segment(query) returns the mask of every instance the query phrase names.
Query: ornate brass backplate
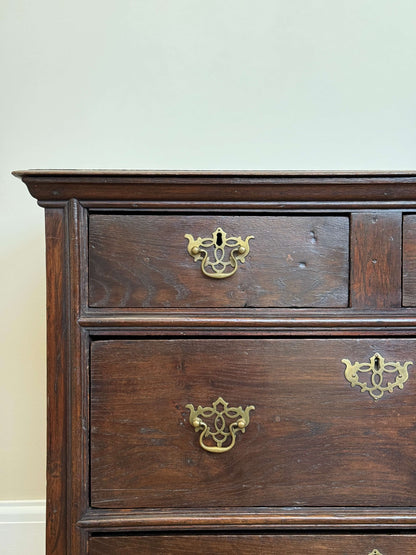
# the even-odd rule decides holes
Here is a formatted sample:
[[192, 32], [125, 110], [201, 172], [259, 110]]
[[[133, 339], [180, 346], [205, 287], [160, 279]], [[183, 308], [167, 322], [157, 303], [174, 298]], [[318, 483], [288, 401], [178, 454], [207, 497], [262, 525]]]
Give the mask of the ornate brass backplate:
[[[375, 353], [370, 359], [370, 363], [363, 363], [355, 362], [353, 365], [347, 358], [341, 361], [346, 365], [345, 372], [345, 377], [350, 383], [352, 387], [359, 386], [362, 392], [367, 392], [376, 400], [380, 399], [387, 390], [391, 394], [396, 386], [403, 390], [403, 385], [408, 379], [408, 373], [407, 368], [414, 363], [409, 360], [403, 364], [399, 362], [385, 362], [385, 359], [379, 353]], [[363, 382], [359, 378], [359, 373], [362, 373]]]
[[381, 553], [376, 549], [375, 549], [370, 553], [367, 555], [382, 555], [382, 553]]
[[194, 261], [202, 260], [201, 267], [203, 274], [210, 278], [222, 279], [232, 276], [238, 268], [237, 261], [244, 263], [245, 259], [249, 252], [249, 240], [254, 238], [254, 236], [247, 236], [245, 240], [240, 237], [228, 237], [220, 226], [213, 232], [211, 237], [205, 238], [198, 237], [196, 240], [191, 234], [184, 234], [188, 241], [188, 252], [194, 259]]
[[[227, 402], [221, 396], [209, 407], [203, 407], [199, 406], [196, 410], [192, 404], [187, 404], [186, 408], [190, 410], [190, 415], [189, 420], [196, 432], [201, 432], [199, 440], [201, 446], [204, 450], [215, 453], [220, 453], [228, 451], [234, 446], [237, 431], [244, 432], [249, 423], [249, 412], [256, 408], [251, 405], [242, 410], [242, 406], [236, 407], [229, 407]], [[213, 419], [214, 432], [207, 423], [201, 419]], [[227, 420], [234, 420], [228, 426], [228, 431], [226, 431], [227, 425]], [[210, 445], [203, 441], [208, 440], [216, 445]]]

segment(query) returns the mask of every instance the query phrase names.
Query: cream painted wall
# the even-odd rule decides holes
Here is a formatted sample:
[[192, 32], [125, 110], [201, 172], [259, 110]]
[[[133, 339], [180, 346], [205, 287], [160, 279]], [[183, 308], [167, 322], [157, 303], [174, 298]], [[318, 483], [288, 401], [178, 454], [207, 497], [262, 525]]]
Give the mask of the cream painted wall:
[[412, 0], [209, 0], [71, 0], [2, 0], [0, 28], [1, 56], [1, 139], [0, 162], [1, 212], [1, 269], [2, 313], [1, 317], [0, 464], [0, 499], [44, 498], [45, 432], [45, 295], [43, 214], [20, 182], [10, 176], [12, 169], [39, 168], [304, 169], [416, 169], [416, 3]]

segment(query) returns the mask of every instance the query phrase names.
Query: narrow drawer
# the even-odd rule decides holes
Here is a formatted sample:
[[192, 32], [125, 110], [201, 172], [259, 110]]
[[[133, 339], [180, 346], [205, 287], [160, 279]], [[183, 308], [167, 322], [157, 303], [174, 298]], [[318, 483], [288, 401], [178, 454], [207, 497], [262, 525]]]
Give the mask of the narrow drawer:
[[[89, 226], [89, 306], [95, 307], [346, 307], [348, 303], [349, 247], [349, 218], [341, 216], [194, 216], [91, 214]], [[191, 242], [202, 238], [203, 244]], [[197, 254], [192, 255], [192, 247]]]
[[415, 535], [354, 535], [350, 534], [340, 535], [272, 535], [249, 535], [245, 534], [237, 535], [212, 534], [208, 535], [178, 535], [173, 536], [166, 535], [132, 536], [104, 536], [91, 538], [88, 551], [90, 555], [111, 555], [146, 554], [153, 555], [157, 554], [182, 555], [233, 555], [237, 553], [241, 555], [252, 555], [256, 553], [263, 555], [415, 555]]
[[[120, 340], [96, 341], [91, 347], [91, 505], [98, 508], [214, 507], [368, 506], [413, 506], [416, 489], [416, 383], [415, 374], [416, 339], [199, 339], [189, 338], [166, 340]], [[214, 433], [221, 429], [229, 435], [208, 436], [200, 419]], [[198, 414], [199, 406], [207, 410]]]

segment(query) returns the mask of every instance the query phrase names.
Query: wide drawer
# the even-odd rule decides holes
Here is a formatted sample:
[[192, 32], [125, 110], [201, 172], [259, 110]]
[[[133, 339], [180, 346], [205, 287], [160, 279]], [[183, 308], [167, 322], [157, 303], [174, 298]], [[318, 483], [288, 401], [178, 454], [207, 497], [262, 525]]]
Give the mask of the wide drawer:
[[[348, 303], [349, 247], [349, 218], [341, 216], [214, 216], [111, 214], [91, 214], [89, 222], [89, 306], [95, 307], [346, 307]], [[196, 247], [191, 238], [197, 243], [198, 238], [205, 240]]]
[[340, 535], [280, 535], [268, 534], [250, 535], [246, 534], [238, 535], [209, 534], [203, 535], [178, 535], [174, 536], [166, 535], [130, 536], [98, 536], [90, 539], [88, 554], [93, 555], [126, 555], [131, 554], [196, 555], [233, 555], [237, 553], [241, 555], [251, 555], [255, 553], [264, 555], [414, 555], [416, 551], [416, 535], [354, 535], [350, 534]]
[[[413, 364], [416, 354], [416, 339], [213, 339], [128, 339], [95, 341], [91, 347], [90, 439], [91, 443], [91, 505], [100, 508], [214, 507], [263, 506], [281, 507], [300, 506], [413, 506], [416, 489], [416, 383]], [[230, 434], [230, 424], [241, 421], [241, 415], [230, 421], [228, 409], [253, 407], [243, 417], [250, 423], [229, 436], [220, 447], [236, 444], [228, 451], [214, 452], [204, 449], [219, 445], [191, 425], [190, 416], [200, 406], [214, 411], [205, 423], [214, 433], [216, 425]]]

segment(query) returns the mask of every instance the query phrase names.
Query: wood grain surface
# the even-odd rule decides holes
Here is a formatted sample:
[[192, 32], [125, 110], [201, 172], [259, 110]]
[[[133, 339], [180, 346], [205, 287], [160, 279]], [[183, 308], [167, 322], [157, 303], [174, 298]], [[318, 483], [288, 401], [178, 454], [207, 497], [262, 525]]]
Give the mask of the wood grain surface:
[[349, 534], [341, 535], [290, 535], [286, 534], [278, 535], [267, 534], [251, 535], [223, 535], [219, 534], [203, 535], [180, 535], [176, 536], [167, 535], [131, 536], [101, 536], [93, 537], [89, 543], [89, 555], [135, 555], [139, 553], [145, 555], [233, 555], [237, 553], [241, 555], [252, 555], [256, 553], [260, 555], [371, 555], [376, 548], [381, 555], [414, 555], [416, 551], [416, 536], [408, 535], [353, 535]]
[[[416, 381], [410, 366], [410, 377], [403, 390], [395, 389], [377, 401], [345, 380], [343, 358], [365, 363], [377, 351], [389, 362], [415, 360], [416, 340], [410, 339], [293, 339], [255, 339], [115, 340], [93, 342], [91, 356], [91, 505], [103, 508], [268, 506], [411, 506], [416, 486], [416, 418], [415, 403]], [[208, 453], [199, 446], [197, 434], [189, 423], [187, 404], [210, 406], [220, 395], [232, 406], [256, 406], [245, 434], [239, 433], [234, 449], [222, 454]]]
[[351, 306], [357, 308], [376, 309], [401, 307], [401, 287], [402, 271], [401, 267], [402, 223], [402, 215], [398, 212], [370, 212], [351, 214]]
[[68, 472], [67, 431], [67, 388], [66, 359], [68, 352], [66, 338], [68, 333], [66, 288], [65, 261], [66, 248], [65, 241], [65, 224], [64, 209], [48, 209], [45, 214], [46, 260], [47, 282], [47, 362], [48, 366], [47, 393], [47, 487], [46, 514], [47, 524], [46, 543], [47, 553], [57, 555], [65, 552], [67, 543], [68, 524], [67, 517], [67, 509], [68, 497], [66, 477]]
[[[236, 216], [100, 215], [94, 214], [90, 216], [89, 245], [90, 306], [95, 307], [335, 307], [344, 307], [348, 305], [349, 247], [349, 221], [347, 217], [301, 216], [286, 217]], [[188, 240], [184, 236], [189, 233], [194, 237], [209, 237], [220, 226], [228, 236], [245, 237], [252, 235], [249, 254], [233, 276], [223, 279], [213, 279], [202, 274], [200, 261], [195, 262], [187, 251]]]

